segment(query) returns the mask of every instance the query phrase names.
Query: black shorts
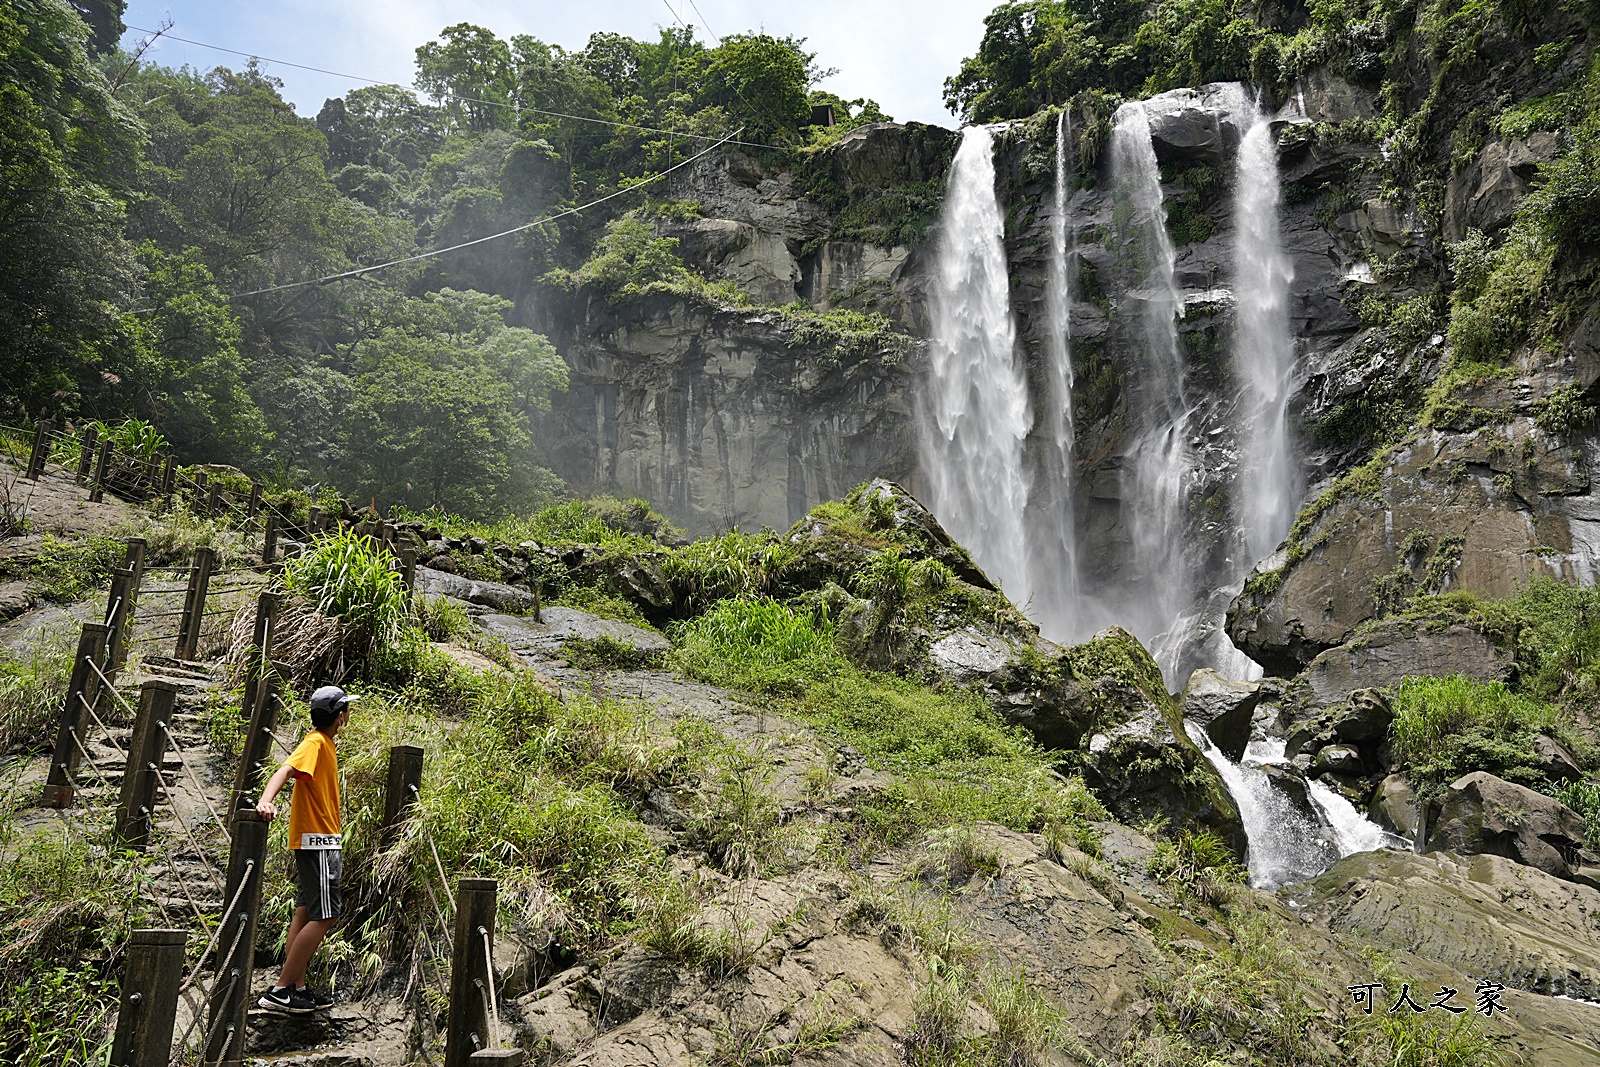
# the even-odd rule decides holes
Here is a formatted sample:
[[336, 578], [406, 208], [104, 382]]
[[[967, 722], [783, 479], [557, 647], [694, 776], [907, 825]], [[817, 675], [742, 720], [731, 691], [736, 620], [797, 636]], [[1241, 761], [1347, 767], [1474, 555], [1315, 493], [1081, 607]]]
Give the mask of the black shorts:
[[342, 913], [341, 885], [342, 867], [342, 849], [296, 849], [297, 882], [296, 906], [307, 908], [307, 919], [316, 921], [335, 918]]

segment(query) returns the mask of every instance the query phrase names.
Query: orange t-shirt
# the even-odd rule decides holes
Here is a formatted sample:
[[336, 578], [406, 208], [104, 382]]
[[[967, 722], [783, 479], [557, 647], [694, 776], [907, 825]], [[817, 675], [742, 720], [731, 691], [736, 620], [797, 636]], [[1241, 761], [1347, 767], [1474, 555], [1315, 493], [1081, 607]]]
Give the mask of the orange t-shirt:
[[339, 848], [341, 828], [338, 765], [333, 740], [320, 730], [312, 730], [285, 762], [294, 770], [295, 787], [293, 791], [289, 824], [290, 848]]

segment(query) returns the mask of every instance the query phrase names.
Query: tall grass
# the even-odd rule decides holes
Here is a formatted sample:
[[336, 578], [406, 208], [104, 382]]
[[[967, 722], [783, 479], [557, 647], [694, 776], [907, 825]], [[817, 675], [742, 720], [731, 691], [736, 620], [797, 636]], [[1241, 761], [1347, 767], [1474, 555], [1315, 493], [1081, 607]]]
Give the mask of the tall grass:
[[1594, 758], [1594, 746], [1577, 727], [1570, 714], [1533, 697], [1513, 691], [1503, 683], [1482, 683], [1456, 676], [1406, 678], [1397, 689], [1392, 704], [1391, 738], [1397, 760], [1417, 782], [1436, 787], [1473, 770], [1488, 770], [1511, 781], [1530, 786], [1550, 786], [1544, 766], [1532, 750], [1532, 739], [1541, 732], [1559, 738], [1589, 763]]
[[72, 635], [68, 631], [52, 630], [35, 638], [26, 659], [0, 650], [0, 754], [47, 751], [54, 742], [56, 725], [69, 680], [76, 647]]
[[896, 676], [857, 669], [837, 651], [829, 624], [765, 597], [745, 597], [722, 601], [676, 630], [672, 664], [699, 680], [782, 700], [777, 708], [855, 747], [872, 766], [898, 773], [899, 779], [856, 804], [856, 813], [867, 833], [882, 842], [899, 840], [933, 826], [988, 819], [1021, 830], [1036, 830], [1052, 823], [1079, 823], [1105, 814], [1087, 790], [1055, 775], [1046, 756], [1025, 730], [1000, 722], [980, 694], [936, 691]]
[[834, 648], [831, 627], [826, 623], [819, 624], [766, 596], [717, 601], [707, 612], [680, 626], [675, 634], [677, 647], [669, 660], [674, 667], [693, 677], [730, 688], [792, 696], [801, 694], [809, 685], [846, 674], [851, 667]]
[[133, 927], [156, 925], [140, 892], [147, 860], [130, 854], [109, 852], [73, 822], [58, 822], [53, 829], [23, 834], [9, 818], [0, 821], [0, 905], [0, 1062], [26, 1067], [53, 1067], [59, 1063], [101, 1063], [109, 1052], [111, 1020], [117, 1006], [122, 946]]
[[346, 662], [370, 673], [383, 652], [395, 652], [413, 632], [409, 597], [391, 556], [369, 536], [345, 530], [315, 540], [304, 554], [286, 563], [282, 581], [293, 598], [280, 617], [273, 654], [294, 665], [296, 677], [342, 676]]
[[23, 578], [44, 598], [62, 604], [75, 602], [108, 582], [113, 569], [121, 565], [125, 551], [124, 543], [111, 537], [93, 536], [70, 540], [46, 535], [32, 556], [17, 556], [0, 563], [0, 578]]

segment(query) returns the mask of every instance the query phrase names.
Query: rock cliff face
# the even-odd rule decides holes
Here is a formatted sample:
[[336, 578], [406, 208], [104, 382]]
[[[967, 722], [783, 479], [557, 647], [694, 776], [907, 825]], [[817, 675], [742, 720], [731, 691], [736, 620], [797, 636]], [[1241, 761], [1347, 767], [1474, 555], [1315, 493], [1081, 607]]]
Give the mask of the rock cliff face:
[[695, 534], [728, 527], [786, 527], [818, 504], [873, 476], [911, 479], [916, 463], [911, 394], [923, 371], [918, 353], [872, 352], [843, 363], [823, 343], [809, 342], [775, 309], [799, 301], [823, 311], [835, 308], [876, 311], [915, 333], [924, 316], [925, 242], [910, 246], [897, 238], [924, 225], [934, 212], [956, 137], [948, 130], [912, 123], [863, 127], [795, 167], [778, 171], [739, 150], [710, 155], [665, 186], [664, 196], [697, 202], [704, 218], [658, 223], [660, 234], [677, 238], [685, 262], [710, 279], [731, 281], [764, 311], [660, 293], [613, 303], [583, 291], [546, 309], [544, 324], [569, 364], [573, 383], [552, 414], [549, 438], [567, 442], [553, 458], [558, 472], [581, 491], [645, 496]]

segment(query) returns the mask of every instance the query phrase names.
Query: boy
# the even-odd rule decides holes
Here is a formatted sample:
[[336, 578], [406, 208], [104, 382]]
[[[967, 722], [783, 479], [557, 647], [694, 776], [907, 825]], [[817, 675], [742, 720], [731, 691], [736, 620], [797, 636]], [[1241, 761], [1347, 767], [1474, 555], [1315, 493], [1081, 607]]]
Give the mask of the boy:
[[329, 1008], [333, 999], [305, 988], [305, 973], [310, 959], [341, 913], [340, 882], [342, 867], [340, 802], [337, 758], [333, 739], [349, 719], [351, 704], [358, 699], [336, 686], [324, 686], [313, 692], [309, 706], [313, 728], [268, 782], [255, 809], [270, 822], [277, 816], [276, 796], [292, 775], [294, 779], [289, 827], [290, 846], [296, 857], [297, 879], [296, 906], [286, 940], [286, 959], [277, 984], [260, 997], [259, 1006], [278, 1013], [307, 1014]]

